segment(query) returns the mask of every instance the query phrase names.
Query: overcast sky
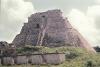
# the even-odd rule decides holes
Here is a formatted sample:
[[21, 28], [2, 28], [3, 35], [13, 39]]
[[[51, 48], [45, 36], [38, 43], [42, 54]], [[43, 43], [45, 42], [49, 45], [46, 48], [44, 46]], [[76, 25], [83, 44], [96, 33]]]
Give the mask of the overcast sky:
[[54, 9], [61, 9], [64, 14], [64, 16], [68, 17], [69, 20], [72, 25], [87, 39], [93, 46], [96, 45], [100, 45], [100, 0], [0, 0], [0, 41], [6, 41], [11, 42], [14, 38], [16, 35], [17, 34], [20, 32], [21, 28], [22, 27], [24, 22], [26, 21], [28, 16], [29, 16], [33, 13], [43, 11]]

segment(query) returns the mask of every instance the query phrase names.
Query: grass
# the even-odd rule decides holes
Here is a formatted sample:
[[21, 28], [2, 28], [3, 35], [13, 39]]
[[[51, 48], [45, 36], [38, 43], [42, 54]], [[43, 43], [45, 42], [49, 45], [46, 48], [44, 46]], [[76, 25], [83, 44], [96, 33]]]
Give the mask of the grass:
[[17, 49], [17, 53], [27, 53], [29, 50], [29, 52], [38, 53], [56, 53], [54, 52], [65, 53], [66, 55], [66, 61], [64, 63], [57, 65], [37, 65], [39, 66], [34, 65], [30, 65], [28, 64], [24, 65], [20, 65], [6, 66], [0, 66], [1, 67], [100, 67], [100, 53], [95, 53], [89, 52], [82, 48], [78, 48], [77, 46], [77, 48], [71, 47], [61, 47], [55, 48], [41, 47], [40, 46], [34, 47], [26, 46], [28, 47], [22, 48]]
[[17, 48], [16, 50], [18, 54], [22, 53], [21, 54], [25, 53], [23, 54], [28, 53], [34, 53], [32, 54], [37, 53], [63, 53], [74, 52], [78, 53], [76, 52], [81, 53], [87, 53], [87, 51], [85, 49], [77, 47], [60, 47], [50, 48], [41, 46], [37, 46], [33, 47], [35, 46], [28, 46], [30, 45], [26, 46], [22, 48]]

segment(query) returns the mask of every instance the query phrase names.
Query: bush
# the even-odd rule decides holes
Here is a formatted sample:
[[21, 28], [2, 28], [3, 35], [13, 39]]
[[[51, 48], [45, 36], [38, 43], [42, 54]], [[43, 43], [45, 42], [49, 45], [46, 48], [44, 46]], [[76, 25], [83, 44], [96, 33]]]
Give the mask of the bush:
[[86, 62], [86, 67], [95, 67], [95, 63], [94, 65], [93, 61], [90, 61], [90, 60]]
[[73, 59], [79, 56], [77, 53], [71, 52], [68, 54], [66, 54], [66, 59]]

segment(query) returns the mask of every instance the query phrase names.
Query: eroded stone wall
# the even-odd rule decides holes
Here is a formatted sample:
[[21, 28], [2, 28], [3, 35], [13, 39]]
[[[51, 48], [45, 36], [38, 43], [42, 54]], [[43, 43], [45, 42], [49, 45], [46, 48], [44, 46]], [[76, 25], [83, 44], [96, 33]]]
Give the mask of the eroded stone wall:
[[[77, 30], [72, 27], [67, 18], [66, 18], [62, 16], [62, 12], [60, 10], [56, 9], [57, 10], [51, 10], [44, 12], [36, 13], [31, 15], [28, 19], [28, 23], [25, 23], [24, 26], [23, 26], [21, 31], [20, 34], [17, 35], [13, 41], [14, 44], [18, 47], [26, 45], [40, 46], [43, 45], [41, 46], [46, 46], [50, 47], [52, 46], [56, 47], [55, 46], [54, 44], [53, 46], [53, 43], [66, 43], [65, 47], [66, 46], [68, 45], [66, 44], [71, 44], [71, 46], [80, 47], [86, 48], [87, 49], [91, 51], [91, 50], [94, 51], [94, 50], [86, 40], [82, 36]], [[59, 45], [56, 45], [56, 46], [60, 46], [62, 45], [63, 47], [63, 44]], [[51, 44], [52, 42], [52, 45]]]
[[18, 55], [14, 57], [4, 57], [0, 58], [2, 62], [2, 65], [10, 65], [19, 64], [17, 65], [21, 64], [19, 65], [24, 64], [36, 64], [34, 65], [43, 64], [59, 64], [64, 62], [65, 60], [65, 54], [61, 53], [48, 53], [46, 54], [39, 54], [25, 55]]

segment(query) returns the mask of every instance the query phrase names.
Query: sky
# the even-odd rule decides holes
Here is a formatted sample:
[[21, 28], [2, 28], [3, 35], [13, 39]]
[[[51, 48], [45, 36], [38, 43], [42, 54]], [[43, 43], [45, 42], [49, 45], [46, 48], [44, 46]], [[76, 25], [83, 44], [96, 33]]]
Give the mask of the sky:
[[12, 41], [15, 37], [16, 35], [20, 33], [21, 27], [22, 29], [23, 23], [25, 23], [26, 22], [28, 17], [32, 14], [38, 12], [50, 10], [55, 9], [61, 9], [61, 12], [62, 10], [64, 16], [67, 17], [70, 22], [73, 26], [75, 28], [87, 39], [92, 46], [98, 46], [96, 45], [100, 46], [100, 34], [99, 36], [100, 32], [100, 0], [0, 0], [0, 41], [3, 41], [12, 42]]

